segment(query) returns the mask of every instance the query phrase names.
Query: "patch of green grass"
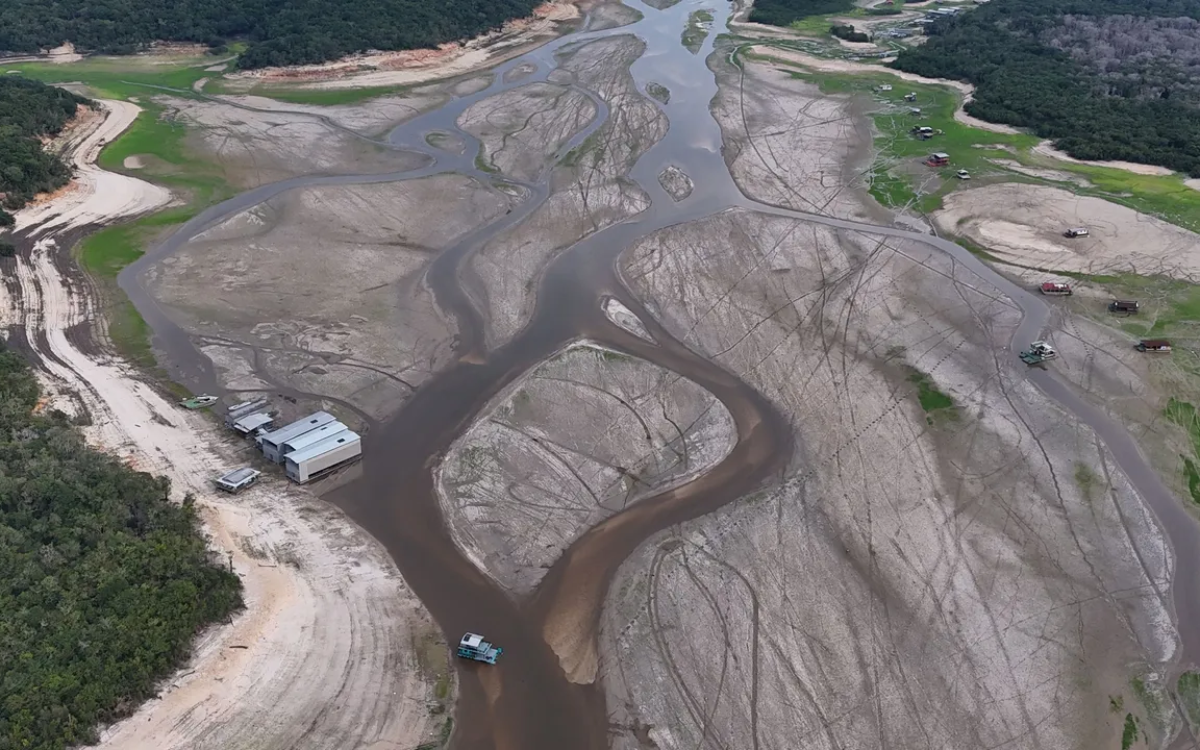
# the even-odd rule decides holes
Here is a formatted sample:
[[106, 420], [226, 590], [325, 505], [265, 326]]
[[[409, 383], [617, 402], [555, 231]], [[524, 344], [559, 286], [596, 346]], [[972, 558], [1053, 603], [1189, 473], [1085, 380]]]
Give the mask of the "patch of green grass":
[[288, 103], [324, 106], [330, 106], [354, 104], [385, 96], [402, 94], [410, 90], [410, 86], [381, 86], [349, 89], [306, 89], [290, 87], [255, 87], [247, 93]]
[[1176, 693], [1187, 719], [1193, 727], [1200, 728], [1200, 672], [1189, 671], [1182, 674], [1178, 679]]
[[690, 14], [687, 25], [682, 34], [681, 40], [684, 47], [694, 54], [699, 52], [708, 36], [713, 18], [713, 14], [707, 10], [697, 10]]
[[945, 417], [951, 420], [958, 420], [957, 406], [951, 397], [938, 389], [929, 375], [915, 368], [906, 367], [908, 380], [916, 386], [918, 401], [927, 415], [927, 420], [931, 425], [936, 417]]
[[596, 349], [597, 352], [601, 359], [607, 362], [623, 362], [630, 361], [631, 357], [623, 353], [607, 349]]
[[1171, 396], [1164, 411], [1164, 417], [1169, 421], [1181, 427], [1187, 431], [1192, 444], [1192, 456], [1180, 455], [1183, 465], [1182, 473], [1190, 496], [1194, 503], [1200, 505], [1200, 470], [1197, 466], [1197, 460], [1200, 460], [1200, 422], [1197, 418], [1197, 411], [1195, 405]]
[[908, 180], [903, 179], [885, 171], [874, 171], [869, 178], [869, 192], [876, 201], [885, 206], [896, 207], [911, 205], [916, 203], [919, 197]]
[[1099, 476], [1086, 464], [1078, 461], [1075, 465], [1074, 478], [1076, 483], [1084, 497], [1089, 502], [1093, 500], [1096, 493], [1100, 486], [1101, 480]]
[[1123, 696], [1118, 695], [1116, 696], [1110, 696], [1110, 711], [1114, 713], [1120, 713], [1123, 709]]
[[794, 21], [789, 24], [789, 28], [800, 33], [812, 36], [823, 37], [830, 37], [830, 28], [833, 24], [833, 19], [846, 18], [855, 18], [867, 16], [865, 9], [856, 7], [845, 11], [812, 16]]
[[475, 165], [478, 170], [484, 172], [491, 174], [499, 174], [500, 170], [491, 163], [484, 155], [482, 150], [482, 148], [475, 158]]
[[215, 63], [215, 58], [158, 58], [148, 57], [99, 57], [68, 64], [28, 63], [0, 64], [0, 75], [15, 71], [29, 77], [51, 84], [82, 83], [102, 98], [124, 99], [146, 97], [154, 93], [153, 87], [162, 87], [179, 90], [182, 95], [192, 96], [192, 85], [202, 78], [212, 76], [203, 69]]
[[[823, 92], [871, 96], [879, 103], [872, 116], [877, 132], [874, 145], [877, 153], [872, 193], [882, 204], [893, 207], [911, 205], [916, 211], [929, 212], [940, 207], [943, 196], [964, 184], [953, 177], [957, 169], [967, 169], [975, 180], [991, 178], [1053, 185], [1083, 195], [1099, 197], [1158, 217], [1185, 228], [1200, 232], [1200, 192], [1184, 185], [1184, 175], [1140, 175], [1120, 169], [1064, 162], [1031, 151], [1042, 139], [1026, 133], [998, 133], [967, 125], [954, 119], [962, 94], [947, 85], [917, 84], [900, 79], [880, 65], [879, 72], [849, 73], [817, 72], [759, 51], [748, 56], [782, 66], [795, 77], [817, 83]], [[1031, 167], [1049, 168], [1084, 178], [1090, 185], [1061, 182], [1025, 175], [993, 162], [997, 159], [1012, 160]], [[922, 159], [932, 151], [944, 151], [951, 156], [951, 166], [935, 169], [923, 166]], [[929, 126], [941, 133], [923, 142], [909, 132], [914, 125]], [[883, 172], [910, 185], [907, 191], [885, 182], [876, 188]], [[814, 30], [828, 31], [828, 17], [815, 17], [799, 23], [814, 23]], [[928, 189], [920, 187], [931, 174], [940, 177]], [[917, 100], [910, 104], [902, 98], [906, 92], [917, 93]], [[908, 114], [909, 106], [921, 108], [920, 116]], [[893, 86], [893, 91], [877, 91], [881, 83]], [[1195, 309], [1200, 312], [1200, 298]], [[915, 193], [919, 198], [910, 204]]]
[[202, 68], [215, 62], [214, 58], [136, 58], [92, 58], [76, 63], [61, 65], [38, 63], [0, 65], [0, 71], [15, 71], [48, 83], [78, 82], [102, 98], [137, 99], [143, 110], [125, 132], [102, 150], [96, 163], [106, 170], [130, 173], [124, 166], [128, 156], [143, 157], [144, 167], [133, 174], [169, 188], [184, 204], [118, 226], [108, 227], [85, 238], [76, 249], [81, 265], [99, 282], [111, 341], [119, 353], [134, 363], [149, 368], [155, 365], [149, 339], [150, 329], [118, 287], [115, 280], [120, 271], [142, 255], [146, 243], [193, 217], [203, 208], [235, 194], [217, 167], [190, 154], [186, 146], [186, 129], [182, 123], [170, 119], [165, 108], [148, 100], [158, 86], [178, 90], [181, 96], [191, 96], [191, 84], [207, 75]]
[[[995, 148], [1000, 146], [1017, 151], [1030, 149], [1040, 141], [1032, 135], [995, 133], [968, 126], [954, 119], [960, 95], [952, 88], [902, 81], [881, 69], [881, 73], [839, 74], [792, 71], [793, 76], [817, 83], [823, 92], [874, 97], [878, 105], [872, 116], [877, 134], [874, 145], [877, 155], [870, 193], [882, 204], [892, 207], [908, 206], [925, 213], [939, 209], [943, 196], [963, 184], [953, 176], [958, 169], [968, 169], [976, 179], [994, 173], [1012, 177], [1012, 173], [991, 163], [987, 157], [1013, 156]], [[923, 160], [934, 150], [950, 154], [951, 166], [938, 168], [923, 166]], [[920, 140], [910, 132], [914, 126], [928, 126], [939, 132], [931, 140]], [[916, 93], [916, 101], [910, 103], [903, 98], [908, 93]], [[921, 109], [920, 116], [909, 113], [912, 106]], [[922, 185], [930, 177], [937, 177], [929, 187]], [[878, 90], [884, 83], [893, 87], [891, 91]]]
[[1131, 713], [1127, 713], [1122, 734], [1122, 750], [1129, 750], [1137, 739], [1138, 729], [1135, 718]]

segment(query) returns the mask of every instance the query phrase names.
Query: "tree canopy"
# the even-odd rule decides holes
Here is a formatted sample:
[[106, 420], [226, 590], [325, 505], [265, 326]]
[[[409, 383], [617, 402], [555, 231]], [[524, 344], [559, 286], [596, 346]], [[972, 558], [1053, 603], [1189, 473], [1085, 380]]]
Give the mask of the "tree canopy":
[[[0, 193], [4, 194], [2, 206], [9, 209], [20, 208], [37, 193], [56, 189], [70, 180], [71, 170], [57, 155], [44, 151], [40, 139], [58, 134], [85, 100], [65, 90], [46, 85], [30, 79], [12, 75], [0, 77]], [[13, 219], [0, 207], [0, 227], [11, 225]]]
[[786, 26], [797, 20], [816, 15], [844, 12], [853, 8], [853, 2], [849, 0], [756, 0], [747, 19], [752, 22], [781, 26]]
[[155, 41], [193, 42], [217, 46], [235, 38], [250, 42], [237, 64], [243, 68], [320, 62], [368, 49], [395, 50], [427, 47], [476, 35], [498, 27], [508, 20], [528, 16], [541, 0], [319, 0], [53, 0], [4, 0], [0, 5], [0, 51], [31, 52], [71, 42], [82, 51], [121, 54], [131, 53]]
[[1055, 141], [1059, 147], [1077, 158], [1142, 162], [1200, 176], [1200, 114], [1192, 72], [1200, 63], [1195, 50], [1178, 48], [1200, 17], [1200, 0], [996, 0], [977, 9], [932, 24], [926, 44], [903, 51], [893, 66], [925, 76], [966, 80], [977, 86], [973, 101], [966, 106], [969, 113], [983, 119], [1023, 127]]
[[63, 414], [33, 415], [39, 396], [38, 384], [23, 360], [0, 344], [0, 750], [56, 750], [96, 740], [96, 726], [122, 717], [155, 692], [156, 683], [187, 659], [192, 638], [203, 625], [221, 620], [240, 606], [240, 582], [236, 576], [210, 560], [193, 508], [168, 501], [168, 480], [132, 470], [118, 460], [87, 447], [78, 431]]

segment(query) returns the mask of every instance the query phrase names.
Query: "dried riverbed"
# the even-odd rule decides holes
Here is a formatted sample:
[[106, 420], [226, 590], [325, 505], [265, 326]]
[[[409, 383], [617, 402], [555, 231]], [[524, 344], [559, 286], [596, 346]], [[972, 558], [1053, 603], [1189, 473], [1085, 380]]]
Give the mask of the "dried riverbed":
[[[755, 64], [733, 67], [717, 45], [731, 9], [689, 0], [661, 9], [630, 0], [644, 18], [619, 29], [585, 30], [500, 65], [476, 85], [438, 91], [438, 101], [387, 102], [404, 122], [382, 138], [370, 118], [334, 122], [283, 106], [253, 122], [299, 121], [305, 144], [332, 127], [358, 160], [382, 154], [371, 170], [294, 177], [282, 151], [252, 190], [199, 216], [123, 273], [122, 282], [158, 335], [156, 343], [179, 378], [228, 393], [278, 390], [345, 407], [371, 429], [361, 477], [328, 494], [390, 551], [407, 583], [450, 637], [478, 629], [506, 648], [497, 668], [460, 663], [455, 747], [510, 749], [793, 746], [832, 747], [1098, 747], [1120, 736], [1107, 700], [1125, 689], [1131, 663], [1158, 674], [1200, 656], [1195, 630], [1175, 631], [1170, 614], [1194, 624], [1198, 601], [1169, 591], [1174, 563], [1156, 513], [1179, 554], [1194, 554], [1198, 533], [1122, 431], [1057, 375], [1016, 366], [1012, 350], [1045, 332], [1050, 308], [950, 243], [896, 228], [864, 195], [856, 170], [869, 139], [851, 103]], [[678, 39], [691, 12], [713, 11], [713, 31], [695, 56]], [[1071, 484], [1081, 465], [1102, 481], [1103, 491]], [[953, 406], [927, 411], [931, 386]], [[650, 82], [672, 93], [657, 100], [646, 95]]]

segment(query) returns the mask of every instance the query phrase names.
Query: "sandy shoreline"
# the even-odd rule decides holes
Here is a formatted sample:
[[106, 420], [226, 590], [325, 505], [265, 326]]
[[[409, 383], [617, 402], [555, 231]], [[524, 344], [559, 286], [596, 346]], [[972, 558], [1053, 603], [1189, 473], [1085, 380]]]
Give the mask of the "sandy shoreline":
[[76, 174], [69, 189], [47, 200], [17, 212], [15, 232], [30, 231], [39, 235], [54, 230], [63, 231], [77, 227], [127, 218], [160, 208], [171, 202], [171, 194], [166, 189], [142, 180], [100, 169], [95, 163], [102, 149], [131, 126], [141, 111], [139, 107], [126, 101], [110, 100], [96, 100], [105, 119], [92, 129], [84, 128], [69, 135], [65, 145]]
[[538, 7], [531, 18], [510, 20], [501, 30], [480, 36], [463, 43], [447, 43], [435, 48], [359, 54], [321, 64], [267, 68], [228, 75], [223, 80], [234, 88], [243, 83], [252, 86], [260, 84], [281, 84], [313, 89], [348, 89], [368, 87], [411, 85], [464, 75], [497, 64], [555, 36], [559, 25], [579, 18], [581, 14], [576, 2], [569, 0], [552, 0]]
[[170, 202], [170, 192], [147, 182], [101, 170], [94, 163], [102, 147], [130, 126], [140, 110], [127, 102], [101, 101], [105, 116], [70, 134], [67, 151], [78, 173], [73, 188], [17, 213], [19, 252], [12, 285], [0, 287], [0, 324], [21, 326], [28, 354], [54, 408], [91, 417], [85, 432], [88, 442], [125, 460], [131, 467], [169, 477], [174, 500], [193, 494], [212, 545], [244, 581], [246, 609], [228, 625], [212, 628], [199, 639], [191, 663], [164, 684], [161, 695], [103, 733], [102, 746], [110, 748], [216, 749], [234, 746], [294, 747], [301, 743], [315, 747], [418, 746], [436, 730], [429, 709], [433, 689], [417, 661], [414, 645], [439, 636], [384, 549], [335, 509], [277, 476], [232, 499], [214, 491], [212, 476], [247, 462], [248, 447], [223, 435], [203, 416], [180, 409], [123, 361], [79, 343], [69, 330], [95, 322], [101, 315], [85, 283], [62, 270], [71, 266], [68, 246], [59, 246], [65, 231], [149, 212]]

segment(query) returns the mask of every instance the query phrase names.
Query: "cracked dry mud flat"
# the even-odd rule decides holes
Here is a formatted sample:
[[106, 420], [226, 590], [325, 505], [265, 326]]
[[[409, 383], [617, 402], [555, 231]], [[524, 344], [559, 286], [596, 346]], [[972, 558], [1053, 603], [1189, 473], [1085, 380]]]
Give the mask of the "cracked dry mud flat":
[[144, 282], [194, 336], [228, 388], [242, 392], [270, 391], [273, 384], [346, 401], [373, 419], [387, 415], [449, 357], [453, 333], [421, 281], [420, 272], [430, 257], [470, 232], [503, 214], [508, 200], [471, 179], [453, 174], [394, 183], [299, 188], [238, 214], [193, 239], [147, 274]]
[[[678, 337], [721, 362], [781, 407], [796, 431], [797, 451], [783, 477], [747, 500], [665, 533], [626, 564], [605, 612], [609, 706], [624, 706], [627, 726], [646, 725], [659, 747], [792, 747], [988, 747], [1019, 738], [1021, 747], [1099, 747], [1114, 735], [1105, 693], [1120, 693], [1131, 661], [1166, 662], [1175, 648], [1165, 594], [1170, 560], [1153, 520], [1085, 428], [1063, 417], [991, 351], [1010, 335], [1020, 316], [999, 292], [920, 245], [812, 227], [802, 222], [734, 212], [656, 234], [627, 252], [623, 271]], [[956, 417], [927, 419], [905, 377], [905, 366], [926, 372], [959, 403]], [[1080, 462], [1105, 479], [1106, 491], [1088, 498], [1069, 480]]]
[[[1097, 748], [1119, 742], [1121, 727], [1108, 698], [1126, 691], [1131, 674], [1161, 675], [1180, 651], [1171, 617], [1172, 556], [1159, 525], [1101, 440], [1018, 369], [1007, 347], [1030, 308], [919, 235], [885, 236], [866, 225], [893, 221], [863, 190], [871, 131], [852, 103], [752, 61], [736, 69], [716, 47], [730, 10], [720, 8], [702, 56], [679, 47], [678, 24], [703, 3], [634, 3], [647, 22], [608, 4], [592, 31], [616, 19], [631, 24], [499, 67], [486, 85], [381, 103], [380, 120], [351, 112], [236, 115], [303, 121], [308, 145], [343, 127], [378, 135], [382, 120], [409, 122], [387, 138], [450, 166], [386, 184], [300, 184], [231, 213], [148, 270], [145, 284], [215, 366], [222, 385], [237, 392], [286, 388], [346, 405], [379, 428], [345, 506], [391, 549], [409, 583], [448, 631], [479, 628], [509, 648], [496, 668], [460, 665], [460, 717], [452, 744], [464, 748], [895, 748]], [[1090, 365], [1062, 370], [1096, 401], [1128, 397], [1132, 376]], [[1046, 335], [1070, 349], [1104, 341], [1105, 332], [1059, 319]], [[715, 75], [715, 98], [692, 110], [684, 80]], [[925, 412], [916, 379], [937, 387], [954, 407]], [[650, 73], [675, 93], [659, 105], [644, 94]], [[806, 219], [796, 211], [863, 222], [854, 230]], [[1143, 729], [1158, 742], [1171, 716]], [[1084, 488], [1074, 480], [1081, 466], [1098, 479]], [[631, 73], [648, 55], [654, 71]]]
[[703, 472], [726, 455], [737, 437], [728, 411], [709, 393], [677, 375], [646, 362], [605, 349], [582, 346], [568, 350], [545, 362], [489, 410], [455, 445], [442, 464], [440, 489], [448, 525], [459, 535], [458, 542], [510, 591], [527, 593], [580, 532], [658, 490]]

